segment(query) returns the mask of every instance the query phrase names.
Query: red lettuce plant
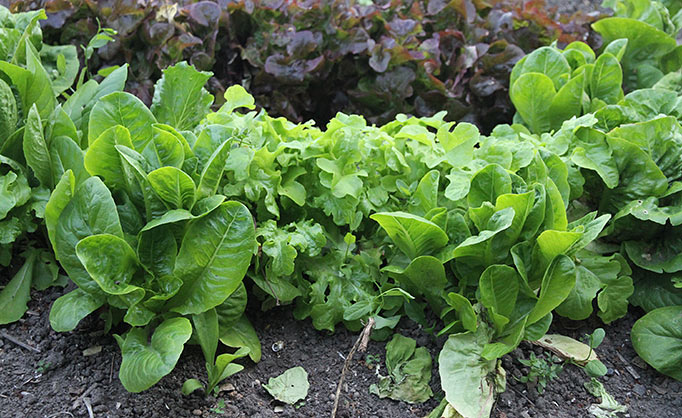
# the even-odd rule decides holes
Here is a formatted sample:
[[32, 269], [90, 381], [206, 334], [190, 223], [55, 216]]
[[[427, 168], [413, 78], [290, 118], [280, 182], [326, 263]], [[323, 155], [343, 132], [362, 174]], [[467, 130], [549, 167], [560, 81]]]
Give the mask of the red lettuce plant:
[[46, 37], [55, 37], [58, 42], [81, 44], [95, 33], [100, 25], [117, 29], [117, 41], [101, 49], [88, 65], [94, 70], [112, 65], [131, 64], [127, 89], [147, 103], [151, 102], [153, 82], [168, 65], [185, 59], [204, 71], [210, 69], [216, 74], [208, 86], [220, 98], [222, 86], [238, 83], [250, 89], [258, 103], [274, 115], [282, 115], [297, 121], [312, 119], [324, 125], [338, 111], [363, 114], [370, 122], [381, 123], [390, 120], [399, 112], [428, 117], [441, 110], [448, 111], [447, 119], [472, 121], [486, 130], [511, 119], [512, 111], [507, 92], [509, 74], [513, 65], [528, 51], [556, 40], [564, 43], [588, 38], [588, 23], [597, 17], [583, 14], [567, 17], [548, 11], [543, 0], [522, 1], [472, 0], [377, 0], [220, 0], [216, 1], [56, 0], [23, 1], [11, 1], [12, 11], [45, 8], [49, 16], [43, 27]]

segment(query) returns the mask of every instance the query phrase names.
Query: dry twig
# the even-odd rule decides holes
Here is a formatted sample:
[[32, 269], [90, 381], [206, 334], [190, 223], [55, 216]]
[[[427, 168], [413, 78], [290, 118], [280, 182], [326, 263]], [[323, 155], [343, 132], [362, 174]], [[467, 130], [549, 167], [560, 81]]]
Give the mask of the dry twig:
[[83, 401], [85, 397], [89, 395], [98, 385], [99, 384], [95, 382], [81, 395], [76, 399], [72, 405], [72, 410], [77, 408], [79, 402]]
[[90, 418], [94, 418], [94, 414], [93, 411], [89, 398], [85, 397], [87, 398], [83, 398], [83, 402], [87, 410], [89, 417]]
[[337, 386], [331, 418], [335, 418], [337, 413], [341, 390], [345, 376], [351, 364], [352, 358], [356, 351], [364, 352], [367, 347], [372, 328], [374, 327], [375, 322], [374, 318], [370, 318], [353, 346], [346, 357], [340, 378]]
[[41, 353], [41, 351], [40, 350], [25, 343], [8, 334], [4, 331], [0, 331], [0, 337], [2, 337], [11, 342], [21, 347], [26, 349], [37, 353]]

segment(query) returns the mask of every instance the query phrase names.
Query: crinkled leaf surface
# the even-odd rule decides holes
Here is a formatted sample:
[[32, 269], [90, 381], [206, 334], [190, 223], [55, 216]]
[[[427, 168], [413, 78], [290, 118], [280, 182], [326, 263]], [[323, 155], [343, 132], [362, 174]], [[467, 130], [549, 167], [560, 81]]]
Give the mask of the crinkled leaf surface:
[[88, 132], [88, 141], [91, 145], [103, 132], [113, 126], [121, 125], [128, 129], [135, 150], [142, 151], [148, 142], [152, 140], [153, 134], [152, 125], [157, 122], [153, 114], [138, 98], [127, 92], [113, 92], [101, 98], [95, 105], [90, 113]]
[[414, 258], [421, 255], [425, 255], [446, 245], [448, 241], [448, 237], [442, 229], [432, 222], [418, 216], [403, 212], [393, 212], [389, 213], [377, 213], [371, 216], [372, 219], [378, 222], [391, 238], [398, 247], [410, 258]]
[[164, 70], [162, 78], [155, 84], [154, 97], [152, 102], [151, 111], [160, 123], [168, 124], [178, 130], [192, 130], [210, 110], [214, 98], [203, 87], [211, 76], [210, 72], [198, 71], [184, 61]]
[[239, 286], [250, 263], [255, 244], [255, 231], [252, 217], [246, 207], [240, 203], [230, 201], [222, 204], [216, 209], [205, 216], [193, 221], [189, 226], [183, 239], [174, 270], [175, 275], [183, 281], [183, 285], [179, 292], [170, 302], [171, 309], [182, 314], [193, 314], [203, 312], [220, 304]]

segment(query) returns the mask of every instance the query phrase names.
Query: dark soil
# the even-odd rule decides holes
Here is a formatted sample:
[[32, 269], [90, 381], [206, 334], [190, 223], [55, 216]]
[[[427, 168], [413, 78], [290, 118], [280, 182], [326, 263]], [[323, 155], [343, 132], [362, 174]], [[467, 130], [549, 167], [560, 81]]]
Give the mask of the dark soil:
[[[102, 333], [102, 321], [94, 315], [84, 321], [75, 332], [60, 334], [51, 330], [48, 319], [50, 304], [64, 291], [54, 289], [35, 294], [22, 321], [0, 328], [1, 332], [41, 351], [36, 352], [19, 346], [5, 338], [0, 338], [0, 417], [88, 417], [88, 405], [96, 417], [317, 417], [330, 415], [336, 386], [347, 354], [358, 336], [343, 329], [332, 335], [314, 330], [308, 321], [295, 321], [289, 308], [280, 308], [264, 313], [254, 311], [249, 314], [263, 343], [263, 360], [255, 366], [247, 361], [246, 369], [227, 380], [217, 398], [196, 393], [186, 397], [179, 392], [185, 379], [205, 377], [204, 363], [200, 350], [192, 346], [187, 347], [175, 370], [148, 391], [138, 394], [127, 393], [116, 377], [121, 358], [113, 338]], [[607, 337], [596, 352], [609, 369], [609, 374], [602, 379], [607, 389], [619, 402], [628, 406], [631, 417], [682, 417], [682, 384], [660, 375], [638, 359], [630, 344], [629, 331], [638, 314], [632, 313], [606, 328]], [[583, 371], [573, 366], [566, 366], [558, 379], [550, 383], [542, 396], [516, 379], [528, 371], [517, 359], [529, 357], [531, 350], [543, 355], [542, 349], [525, 343], [502, 361], [508, 374], [508, 390], [499, 397], [492, 417], [588, 417], [587, 409], [596, 399], [582, 387], [587, 378]], [[381, 355], [383, 374], [384, 343], [370, 342], [367, 353], [355, 355], [343, 388], [338, 417], [401, 418], [423, 417], [439, 403], [434, 399], [420, 406], [380, 399], [368, 392], [369, 385], [376, 382], [375, 370], [365, 364], [365, 354]], [[294, 366], [303, 366], [309, 374], [310, 390], [305, 402], [295, 407], [276, 403], [260, 384]], [[437, 398], [440, 394], [436, 360], [441, 343], [405, 320], [398, 331], [430, 349], [434, 359], [434, 376], [431, 383]], [[558, 323], [552, 331], [578, 338], [601, 325], [595, 320], [578, 323]], [[102, 351], [85, 357], [83, 350], [100, 346]], [[284, 348], [276, 353], [271, 348], [274, 342], [284, 342]]]
[[[606, 389], [619, 403], [628, 407], [628, 412], [617, 416], [635, 417], [678, 418], [682, 416], [682, 384], [657, 372], [638, 357], [631, 344], [630, 333], [633, 323], [644, 314], [638, 308], [632, 308], [627, 316], [608, 325], [604, 325], [598, 318], [593, 318], [579, 322], [562, 319], [556, 320], [549, 332], [561, 334], [580, 340], [595, 329], [601, 327], [607, 332], [605, 339], [595, 352], [607, 368], [607, 375], [599, 379], [604, 385]], [[571, 418], [591, 416], [586, 409], [593, 403], [600, 403], [595, 397], [589, 394], [583, 385], [589, 378], [583, 370], [575, 366], [566, 365], [557, 379], [549, 383], [543, 394], [539, 395], [536, 390], [517, 380], [529, 370], [517, 360], [527, 358], [532, 350], [537, 355], [549, 356], [542, 348], [523, 342], [518, 349], [503, 358], [503, 364], [507, 374], [507, 391], [498, 398], [493, 417], [536, 417]]]
[[[64, 292], [60, 288], [40, 293], [34, 292], [29, 311], [21, 321], [5, 327], [0, 327], [0, 331], [40, 351], [39, 353], [21, 347], [4, 338], [0, 338], [0, 418], [88, 416], [87, 406], [83, 401], [86, 397], [96, 417], [188, 417], [193, 416], [216, 417], [309, 417], [330, 416], [333, 404], [333, 397], [345, 359], [358, 336], [343, 329], [332, 335], [314, 330], [309, 321], [295, 321], [289, 308], [280, 308], [264, 313], [255, 311], [250, 316], [260, 336], [263, 348], [263, 359], [256, 365], [246, 361], [246, 369], [226, 381], [225, 389], [217, 398], [194, 394], [188, 397], [181, 394], [180, 387], [187, 378], [205, 379], [204, 359], [198, 347], [188, 346], [173, 372], [149, 390], [139, 394], [132, 394], [125, 391], [117, 377], [121, 359], [120, 352], [113, 338], [101, 332], [103, 323], [95, 314], [84, 320], [76, 331], [63, 334], [55, 333], [49, 326], [49, 308], [54, 300]], [[389, 400], [380, 400], [368, 391], [369, 385], [376, 382], [375, 369], [365, 365], [365, 354], [384, 355], [384, 344], [371, 342], [366, 354], [357, 353], [344, 383], [338, 417], [422, 417], [438, 404], [435, 400], [416, 406]], [[294, 366], [303, 366], [309, 374], [310, 390], [304, 404], [295, 407], [277, 403], [260, 385]], [[436, 345], [416, 328], [400, 330], [405, 335], [415, 337], [420, 345], [428, 344], [434, 353]], [[84, 357], [83, 350], [100, 346], [101, 352]], [[274, 342], [284, 342], [284, 348], [276, 353], [271, 349]]]

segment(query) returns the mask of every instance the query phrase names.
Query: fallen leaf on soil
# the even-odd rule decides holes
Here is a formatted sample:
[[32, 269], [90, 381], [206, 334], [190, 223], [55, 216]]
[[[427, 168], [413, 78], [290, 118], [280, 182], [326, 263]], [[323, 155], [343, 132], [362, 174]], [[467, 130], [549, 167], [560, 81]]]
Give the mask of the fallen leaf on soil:
[[591, 414], [599, 418], [616, 418], [618, 413], [623, 413], [627, 412], [627, 407], [618, 403], [605, 389], [602, 383], [593, 378], [591, 381], [584, 384], [585, 388], [595, 397], [601, 398], [601, 404], [593, 404], [587, 409]]
[[293, 404], [298, 401], [303, 399], [307, 396], [309, 388], [308, 373], [302, 367], [298, 366], [287, 370], [282, 374], [275, 378], [270, 378], [267, 385], [262, 386], [276, 399], [287, 404]]
[[90, 347], [84, 350], [83, 351], [83, 356], [91, 356], [100, 353], [102, 350], [102, 346], [98, 345], [96, 346]]
[[569, 337], [558, 334], [547, 334], [539, 340], [533, 342], [533, 344], [540, 346], [549, 350], [561, 357], [565, 359], [571, 359], [577, 363], [584, 365], [590, 361], [597, 360], [599, 359], [593, 349], [590, 354], [590, 347], [587, 345]]

